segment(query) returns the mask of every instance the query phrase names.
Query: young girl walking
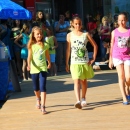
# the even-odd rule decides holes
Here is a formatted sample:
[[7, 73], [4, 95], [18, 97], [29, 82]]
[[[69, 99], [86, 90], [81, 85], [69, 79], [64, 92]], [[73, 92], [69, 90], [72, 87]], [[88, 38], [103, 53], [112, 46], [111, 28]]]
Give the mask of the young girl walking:
[[16, 38], [14, 42], [17, 44], [19, 43], [17, 42], [21, 40], [22, 43], [21, 48], [22, 46], [21, 51], [21, 57], [23, 60], [23, 64], [22, 68], [23, 72], [23, 79], [24, 81], [28, 79], [29, 77], [29, 72], [27, 70], [27, 59], [28, 55], [27, 44], [29, 40], [29, 25], [25, 24], [23, 24], [23, 26], [21, 30], [21, 34]]
[[[92, 78], [94, 75], [91, 64], [95, 61], [97, 52], [97, 46], [95, 42], [89, 34], [90, 33], [84, 33], [80, 30], [82, 30], [82, 23], [81, 19], [77, 16], [72, 19], [72, 23], [74, 28], [74, 30], [68, 34], [67, 35], [67, 42], [66, 59], [66, 70], [67, 72], [71, 71], [72, 78], [74, 81], [74, 89], [77, 101], [75, 104], [75, 107], [80, 109], [87, 104], [86, 102], [86, 98], [87, 84], [87, 80], [88, 78]], [[89, 40], [94, 49], [93, 58], [90, 60], [89, 61], [88, 52], [86, 48], [86, 45]], [[80, 84], [82, 88], [82, 98], [80, 102], [80, 99]], [[69, 70], [69, 63], [68, 65], [69, 59], [71, 53], [71, 65]]]
[[56, 50], [55, 50], [58, 46], [57, 40], [56, 40], [55, 36], [52, 35], [52, 31], [48, 29], [47, 32], [46, 42], [49, 44], [49, 51], [51, 62], [50, 75], [52, 76], [56, 76], [57, 74], [57, 70], [55, 62], [56, 52]]
[[[47, 72], [47, 68], [49, 69], [51, 66], [50, 58], [48, 49], [49, 47], [49, 45], [45, 43], [43, 43], [43, 36], [42, 29], [38, 27], [34, 27], [32, 30], [32, 35], [31, 33], [30, 39], [28, 43], [28, 67], [27, 67], [30, 71], [33, 83], [34, 92], [36, 96], [37, 101], [36, 106], [39, 110], [40, 108], [42, 112], [42, 114], [46, 114], [48, 112], [45, 110], [46, 94], [46, 86]], [[48, 67], [46, 63], [46, 62], [46, 58], [48, 62]]]
[[[127, 86], [130, 86], [130, 29], [127, 28], [126, 25], [128, 19], [126, 13], [120, 13], [118, 16], [118, 28], [112, 31], [111, 38], [111, 46], [110, 51], [109, 66], [112, 70], [113, 64], [116, 67], [118, 75], [118, 80], [120, 89], [123, 99], [123, 103], [124, 105], [128, 105], [128, 100], [130, 99], [130, 95], [125, 95], [130, 93], [125, 91], [125, 82]], [[127, 88], [126, 90], [129, 91]]]

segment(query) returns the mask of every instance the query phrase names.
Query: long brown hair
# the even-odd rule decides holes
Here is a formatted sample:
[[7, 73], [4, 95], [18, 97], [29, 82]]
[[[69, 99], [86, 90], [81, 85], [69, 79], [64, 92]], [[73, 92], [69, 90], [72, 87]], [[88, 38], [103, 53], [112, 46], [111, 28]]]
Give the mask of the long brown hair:
[[44, 36], [43, 35], [42, 29], [40, 27], [36, 26], [32, 28], [32, 31], [30, 35], [30, 39], [28, 43], [28, 49], [32, 49], [31, 48], [34, 43], [35, 45], [37, 41], [36, 40], [34, 36], [34, 32], [37, 30], [41, 31], [42, 35], [43, 37], [42, 36], [41, 42], [40, 45], [43, 49], [43, 38]]

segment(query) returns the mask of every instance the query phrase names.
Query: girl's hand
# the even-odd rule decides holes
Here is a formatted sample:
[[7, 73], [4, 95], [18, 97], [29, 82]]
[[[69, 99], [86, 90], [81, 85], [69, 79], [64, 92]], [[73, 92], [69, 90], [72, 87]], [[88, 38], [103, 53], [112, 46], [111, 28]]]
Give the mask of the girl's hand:
[[93, 64], [95, 60], [94, 59], [90, 59], [92, 60], [89, 60], [88, 65], [92, 65]]
[[113, 62], [111, 61], [109, 61], [109, 68], [112, 69], [113, 67]]
[[27, 66], [27, 70], [30, 71], [30, 66]]
[[66, 72], [69, 73], [70, 73], [70, 69], [68, 64], [67, 63], [65, 70], [66, 68]]
[[104, 34], [104, 30], [101, 30], [101, 34]]
[[55, 48], [55, 46], [53, 46], [52, 49], [53, 51]]
[[48, 62], [47, 70], [48, 69], [52, 68], [51, 67], [51, 63]]

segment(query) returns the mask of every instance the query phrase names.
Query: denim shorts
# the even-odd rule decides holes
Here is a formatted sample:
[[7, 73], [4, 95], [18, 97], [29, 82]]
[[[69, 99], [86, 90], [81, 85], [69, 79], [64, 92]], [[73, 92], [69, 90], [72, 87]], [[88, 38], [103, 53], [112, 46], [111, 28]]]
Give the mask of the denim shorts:
[[54, 54], [50, 54], [50, 59], [52, 63], [55, 63], [55, 59], [56, 55]]

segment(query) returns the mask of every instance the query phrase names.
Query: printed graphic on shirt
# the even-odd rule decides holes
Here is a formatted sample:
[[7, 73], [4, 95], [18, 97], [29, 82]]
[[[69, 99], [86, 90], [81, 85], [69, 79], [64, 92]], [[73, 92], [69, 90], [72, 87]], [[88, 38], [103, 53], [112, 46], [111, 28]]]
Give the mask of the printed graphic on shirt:
[[72, 59], [75, 61], [86, 61], [88, 57], [87, 56], [85, 53], [87, 51], [86, 48], [86, 44], [81, 41], [77, 40], [75, 41], [74, 42], [75, 45], [71, 47], [71, 51], [73, 52], [72, 55]]
[[118, 47], [121, 48], [125, 48], [130, 47], [130, 37], [118, 37], [117, 41], [118, 39]]
[[42, 66], [44, 63], [45, 59], [43, 55], [44, 51], [42, 49], [38, 49], [38, 50], [34, 52], [35, 65], [36, 64], [38, 66]]

